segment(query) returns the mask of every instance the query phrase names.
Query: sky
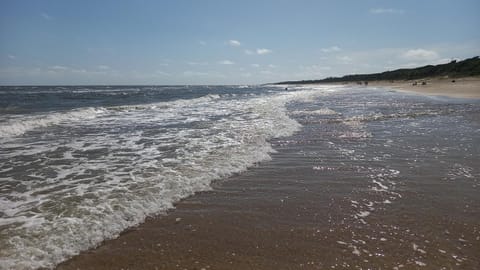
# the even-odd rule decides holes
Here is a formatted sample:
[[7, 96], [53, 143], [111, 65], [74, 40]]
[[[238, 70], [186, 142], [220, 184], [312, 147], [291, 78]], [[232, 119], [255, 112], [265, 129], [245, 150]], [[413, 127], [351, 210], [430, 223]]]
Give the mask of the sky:
[[429, 64], [437, 64], [480, 55], [480, 0], [232, 0], [130, 0], [0, 0], [0, 85], [145, 84], [149, 85], [200, 84], [256, 84], [292, 80], [317, 79], [348, 74], [370, 73]]

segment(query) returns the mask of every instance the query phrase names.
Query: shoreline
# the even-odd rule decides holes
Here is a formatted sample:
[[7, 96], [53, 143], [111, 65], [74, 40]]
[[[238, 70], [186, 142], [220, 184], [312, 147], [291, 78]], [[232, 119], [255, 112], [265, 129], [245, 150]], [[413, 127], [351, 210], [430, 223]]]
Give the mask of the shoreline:
[[[427, 78], [419, 80], [399, 81], [390, 82], [388, 81], [377, 81], [369, 82], [368, 86], [381, 87], [388, 87], [401, 92], [412, 92], [427, 95], [436, 95], [460, 98], [469, 98], [480, 99], [480, 76], [475, 77], [453, 78]], [[422, 81], [426, 83], [426, 85], [422, 85]]]
[[[480, 76], [474, 76], [472, 77], [451, 78], [439, 77], [433, 77], [415, 80], [399, 81], [368, 81], [368, 87], [383, 87], [392, 89], [401, 92], [412, 93], [416, 93], [425, 95], [444, 96], [456, 98], [463, 98], [480, 99]], [[357, 85], [357, 82], [338, 82], [334, 83], [322, 83], [320, 84], [347, 85]], [[427, 84], [422, 85], [422, 81]]]
[[[143, 223], [124, 232], [116, 239], [104, 241], [99, 247], [85, 251], [57, 266], [57, 270], [76, 269], [303, 269], [367, 269], [373, 266], [384, 269], [420, 269], [460, 268], [471, 269], [480, 267], [480, 262], [476, 256], [480, 252], [478, 228], [480, 201], [477, 195], [477, 173], [473, 170], [475, 160], [461, 160], [472, 178], [464, 178], [457, 167], [440, 166], [436, 157], [450, 161], [451, 151], [434, 157], [428, 152], [417, 153], [412, 161], [412, 151], [416, 151], [430, 142], [423, 141], [408, 129], [403, 135], [397, 117], [371, 121], [373, 130], [367, 130], [367, 123], [344, 118], [341, 112], [342, 104], [337, 108], [330, 106], [336, 103], [336, 99], [329, 104], [324, 100], [308, 106], [308, 111], [317, 111], [326, 107], [340, 112], [317, 115], [307, 114], [294, 116], [303, 126], [302, 130], [292, 136], [270, 141], [276, 152], [272, 154], [272, 160], [261, 163], [243, 173], [213, 183], [211, 191], [201, 192], [180, 201], [167, 214], [149, 218]], [[406, 119], [420, 125], [415, 132], [422, 132], [425, 124], [429, 125], [430, 121], [418, 122], [422, 117]], [[434, 137], [432, 143], [445, 144], [443, 137]], [[438, 180], [451, 173], [453, 180]], [[346, 108], [355, 108], [356, 98], [352, 98], [352, 103]], [[346, 94], [338, 99], [346, 102], [350, 95]], [[447, 137], [456, 142], [457, 138], [449, 133]], [[369, 104], [374, 107], [378, 103], [373, 100]], [[378, 123], [391, 120], [388, 125]], [[409, 125], [409, 129], [415, 129], [417, 125]], [[447, 127], [443, 132], [453, 131]]]

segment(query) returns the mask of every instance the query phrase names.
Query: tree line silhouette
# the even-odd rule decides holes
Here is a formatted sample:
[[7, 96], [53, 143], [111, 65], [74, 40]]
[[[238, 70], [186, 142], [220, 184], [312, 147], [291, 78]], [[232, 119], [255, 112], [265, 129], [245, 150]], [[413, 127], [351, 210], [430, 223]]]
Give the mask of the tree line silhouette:
[[415, 80], [430, 77], [448, 76], [450, 78], [456, 78], [480, 75], [480, 60], [479, 56], [459, 61], [454, 60], [449, 63], [436, 65], [429, 65], [417, 68], [403, 69], [399, 69], [391, 71], [387, 71], [380, 73], [346, 75], [342, 77], [329, 77], [324, 79], [312, 80], [291, 81], [287, 81], [276, 83], [277, 84], [307, 84], [320, 83], [343, 82], [362, 82], [386, 80], [388, 81], [401, 80]]

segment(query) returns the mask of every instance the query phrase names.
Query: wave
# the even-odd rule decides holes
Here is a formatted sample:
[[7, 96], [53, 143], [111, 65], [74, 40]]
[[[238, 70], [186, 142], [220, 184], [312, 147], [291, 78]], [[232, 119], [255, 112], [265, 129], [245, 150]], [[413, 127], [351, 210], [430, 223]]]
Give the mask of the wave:
[[74, 124], [80, 121], [93, 119], [99, 116], [114, 112], [128, 112], [138, 110], [145, 110], [161, 108], [182, 107], [201, 102], [210, 101], [221, 97], [218, 95], [207, 95], [203, 97], [192, 99], [179, 99], [174, 101], [153, 103], [149, 104], [131, 105], [104, 107], [91, 107], [78, 109], [74, 109], [70, 111], [62, 112], [55, 112], [33, 115], [16, 115], [5, 121], [0, 123], [0, 137], [7, 138], [21, 135], [25, 133], [39, 128], [43, 128], [54, 125], [63, 124]]
[[331, 109], [327, 108], [322, 108], [317, 110], [303, 111], [294, 111], [293, 114], [300, 115], [336, 115], [340, 114]]
[[[117, 237], [123, 230], [141, 223], [148, 216], [159, 214], [173, 207], [174, 203], [197, 192], [209, 190], [213, 181], [244, 171], [256, 163], [270, 159], [270, 153], [275, 152], [268, 140], [273, 138], [291, 135], [301, 128], [300, 124], [288, 116], [286, 105], [290, 102], [309, 102], [324, 93], [317, 91], [302, 90], [271, 95], [230, 98], [216, 95], [208, 95], [200, 98], [142, 105], [84, 109], [63, 114], [55, 113], [35, 117], [9, 134], [21, 134], [31, 129], [77, 120], [89, 119], [89, 121], [77, 121], [77, 128], [90, 131], [88, 136], [76, 135], [75, 130], [68, 130], [69, 140], [53, 140], [28, 145], [23, 148], [14, 142], [5, 142], [4, 146], [18, 152], [0, 156], [9, 162], [0, 166], [4, 181], [17, 186], [25, 186], [25, 192], [11, 192], [0, 201], [0, 223], [3, 228], [0, 232], [0, 268], [11, 269], [25, 269], [50, 268], [82, 251], [96, 246], [105, 240]], [[23, 172], [10, 169], [19, 164], [28, 168]], [[180, 123], [190, 121], [187, 125], [168, 125], [165, 123]], [[29, 179], [27, 188], [25, 179]]]
[[103, 108], [85, 108], [83, 109], [77, 109], [66, 112], [56, 112], [31, 116], [22, 115], [13, 117], [4, 122], [0, 123], [0, 137], [4, 138], [21, 135], [27, 132], [35, 129], [67, 122], [77, 121], [94, 118], [107, 111]]

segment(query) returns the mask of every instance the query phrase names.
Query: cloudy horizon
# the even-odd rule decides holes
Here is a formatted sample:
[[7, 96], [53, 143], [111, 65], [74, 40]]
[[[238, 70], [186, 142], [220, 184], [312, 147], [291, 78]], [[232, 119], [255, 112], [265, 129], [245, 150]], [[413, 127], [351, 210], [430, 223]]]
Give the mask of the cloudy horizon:
[[480, 23], [480, 18], [476, 13], [480, 8], [480, 2], [464, 0], [453, 2], [443, 1], [364, 1], [357, 3], [330, 1], [246, 1], [233, 3], [220, 1], [145, 1], [141, 5], [131, 2], [101, 1], [81, 1], [74, 3], [59, 1], [3, 1], [1, 5], [0, 48], [0, 84], [176, 84], [257, 84], [289, 80], [317, 79], [348, 74], [369, 73], [402, 68], [444, 63], [480, 55], [480, 35], [476, 28]]

